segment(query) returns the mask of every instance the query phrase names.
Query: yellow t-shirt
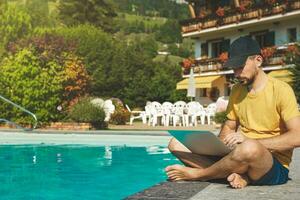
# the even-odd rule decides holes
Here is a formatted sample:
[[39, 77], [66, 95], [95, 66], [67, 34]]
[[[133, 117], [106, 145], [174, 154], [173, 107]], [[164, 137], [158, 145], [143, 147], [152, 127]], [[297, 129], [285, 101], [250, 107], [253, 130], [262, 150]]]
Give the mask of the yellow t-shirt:
[[[229, 99], [229, 103], [227, 109], [227, 119], [232, 120], [239, 121], [241, 130], [242, 133], [246, 136], [253, 139], [259, 139], [277, 136], [286, 132], [285, 122], [295, 117], [300, 115], [295, 95], [291, 87], [286, 83], [271, 77], [268, 77], [267, 83], [264, 89], [255, 94], [248, 94], [247, 87], [240, 84], [234, 85]], [[273, 154], [284, 167], [288, 168], [291, 161], [293, 150], [292, 148], [291, 150], [274, 152]]]

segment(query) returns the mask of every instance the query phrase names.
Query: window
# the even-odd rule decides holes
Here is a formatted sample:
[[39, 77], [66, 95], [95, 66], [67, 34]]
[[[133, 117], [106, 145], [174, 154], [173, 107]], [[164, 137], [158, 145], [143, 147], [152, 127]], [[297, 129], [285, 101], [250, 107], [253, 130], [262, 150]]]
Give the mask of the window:
[[201, 89], [200, 90], [200, 97], [207, 97], [207, 88], [203, 88]]
[[224, 40], [215, 41], [211, 43], [212, 47], [211, 54], [213, 59], [214, 58], [215, 58], [219, 56], [220, 54], [229, 50], [230, 42], [230, 40], [228, 39]]
[[221, 41], [217, 42], [212, 42], [211, 45], [212, 46], [211, 53], [212, 58], [214, 58], [218, 57], [221, 53], [221, 49], [222, 43]]
[[263, 31], [259, 32], [251, 33], [251, 34], [253, 37], [259, 44], [261, 48], [266, 47], [274, 46], [275, 44], [275, 32], [273, 31]]
[[287, 29], [287, 35], [289, 44], [290, 43], [292, 42], [296, 42], [297, 40], [297, 29], [295, 28], [291, 28]]
[[208, 43], [202, 43], [201, 46], [201, 57], [207, 57], [208, 55]]

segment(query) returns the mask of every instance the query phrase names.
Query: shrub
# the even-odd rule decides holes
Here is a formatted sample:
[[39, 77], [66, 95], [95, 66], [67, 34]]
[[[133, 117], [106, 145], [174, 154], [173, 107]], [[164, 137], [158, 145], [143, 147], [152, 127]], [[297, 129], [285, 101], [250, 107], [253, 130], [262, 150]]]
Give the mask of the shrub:
[[91, 98], [86, 97], [81, 99], [72, 107], [71, 108], [69, 112], [69, 118], [74, 121], [76, 122], [91, 123], [94, 128], [99, 129], [105, 129], [107, 128], [107, 124], [108, 123], [104, 122], [105, 117], [105, 113], [103, 109], [99, 107], [92, 104], [91, 102]]
[[[2, 77], [0, 81], [0, 93], [5, 97], [9, 99], [36, 114], [39, 121], [44, 122], [53, 121], [61, 117], [61, 114], [56, 109], [60, 102], [61, 94], [63, 90], [62, 70], [63, 67], [54, 62], [50, 62], [44, 65], [41, 64], [41, 62], [31, 49], [23, 49], [23, 50], [5, 59], [0, 67], [0, 76]], [[31, 118], [27, 119], [29, 115], [25, 115], [18, 109], [7, 108], [0, 106], [0, 111], [5, 118], [18, 122], [28, 122]]]
[[[31, 34], [33, 29], [32, 26], [32, 20], [30, 16], [25, 12], [25, 10], [15, 5], [7, 4], [7, 5], [0, 8], [0, 44], [1, 51], [5, 51], [3, 49], [9, 42], [17, 40], [17, 39], [25, 37]], [[5, 52], [0, 52], [0, 53], [4, 53]]]
[[[0, 80], [0, 91], [6, 95], [6, 97], [27, 108], [38, 115], [39, 121], [47, 122], [60, 120], [66, 116], [64, 112], [68, 109], [68, 107], [76, 102], [78, 98], [87, 94], [89, 86], [91, 80], [87, 73], [85, 66], [81, 58], [75, 55], [75, 43], [71, 41], [67, 41], [62, 37], [49, 34], [23, 39], [11, 43], [8, 47], [9, 57], [5, 59], [0, 67], [3, 80]], [[57, 112], [57, 106], [63, 106], [63, 112]], [[0, 109], [1, 112], [8, 112], [4, 109]], [[13, 88], [13, 93], [8, 91]]]
[[228, 114], [224, 111], [225, 112], [218, 112], [215, 114], [214, 121], [217, 123], [223, 124], [227, 119], [226, 115]]
[[129, 120], [130, 116], [130, 112], [126, 109], [124, 107], [123, 103], [119, 100], [114, 99], [113, 102], [116, 108], [115, 112], [111, 115], [111, 122], [112, 124], [121, 125], [125, 125]]

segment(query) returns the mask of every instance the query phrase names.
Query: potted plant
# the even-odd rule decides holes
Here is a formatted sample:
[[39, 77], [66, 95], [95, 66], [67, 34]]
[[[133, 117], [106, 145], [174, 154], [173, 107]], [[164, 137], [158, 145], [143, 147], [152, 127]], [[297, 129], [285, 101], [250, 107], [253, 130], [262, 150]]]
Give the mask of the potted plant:
[[269, 63], [269, 59], [273, 56], [276, 51], [276, 47], [274, 46], [272, 47], [266, 47], [262, 48], [261, 53], [261, 54], [265, 60], [266, 63]]
[[220, 17], [224, 17], [225, 15], [225, 9], [222, 7], [218, 7], [218, 9], [216, 11], [216, 15]]
[[221, 63], [225, 63], [228, 59], [228, 52], [222, 52], [219, 56], [218, 58], [220, 62], [221, 60]]

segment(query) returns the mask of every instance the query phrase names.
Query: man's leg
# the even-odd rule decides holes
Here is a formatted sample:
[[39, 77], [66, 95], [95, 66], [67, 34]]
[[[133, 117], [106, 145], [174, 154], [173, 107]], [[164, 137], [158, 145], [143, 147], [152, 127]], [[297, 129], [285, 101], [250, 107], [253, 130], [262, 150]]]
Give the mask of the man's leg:
[[249, 178], [253, 180], [257, 180], [267, 173], [271, 168], [273, 163], [273, 159], [271, 153], [261, 144], [258, 141], [249, 139], [240, 144], [229, 154], [221, 159], [221, 160], [206, 168], [193, 168], [176, 165], [170, 166], [166, 168], [167, 174], [170, 179], [175, 181], [180, 180], [208, 180], [221, 178], [225, 178], [234, 173], [241, 174], [246, 174]]
[[180, 160], [187, 166], [195, 168], [206, 168], [210, 166], [216, 162], [218, 160], [217, 159], [211, 156], [200, 155], [198, 154], [193, 153], [188, 149], [181, 143], [177, 140], [174, 138], [172, 138], [169, 143], [168, 148], [173, 155], [175, 156]]

